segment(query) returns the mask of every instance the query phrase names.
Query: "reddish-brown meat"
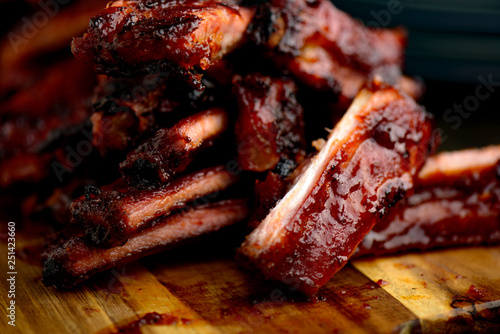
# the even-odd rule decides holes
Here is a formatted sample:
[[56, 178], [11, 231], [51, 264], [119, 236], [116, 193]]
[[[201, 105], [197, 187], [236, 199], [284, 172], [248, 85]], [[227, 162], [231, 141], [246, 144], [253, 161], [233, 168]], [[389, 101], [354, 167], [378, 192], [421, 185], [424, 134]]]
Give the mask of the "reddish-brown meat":
[[64, 59], [41, 70], [29, 71], [25, 78], [25, 86], [14, 92], [7, 98], [1, 100], [0, 105], [0, 158], [18, 153], [36, 152], [42, 146], [46, 145], [48, 140], [53, 140], [57, 135], [57, 131], [68, 130], [68, 128], [76, 124], [80, 124], [89, 117], [89, 110], [87, 101], [90, 96], [95, 82], [95, 75], [89, 72], [89, 68], [76, 60], [71, 58]]
[[261, 181], [257, 181], [254, 188], [255, 194], [254, 207], [251, 215], [249, 219], [249, 229], [254, 230], [267, 215], [276, 204], [277, 202], [283, 198], [289, 189], [289, 183], [287, 179], [281, 177], [277, 174], [269, 171], [265, 179]]
[[253, 15], [253, 10], [214, 0], [160, 0], [155, 2], [135, 1], [114, 1], [100, 14], [91, 19], [88, 31], [83, 37], [73, 40], [72, 49], [76, 57], [82, 61], [95, 63], [97, 72], [118, 76], [127, 76], [167, 69], [171, 69], [187, 78], [195, 87], [202, 88], [200, 75], [195, 70], [205, 70], [241, 43], [244, 38], [246, 29]]
[[66, 146], [69, 140], [84, 132], [90, 112], [88, 101], [95, 83], [95, 76], [91, 67], [76, 60], [70, 53], [69, 44], [73, 35], [82, 33], [90, 17], [98, 12], [98, 8], [104, 6], [105, 0], [78, 0], [69, 5], [58, 8], [56, 15], [43, 24], [27, 25], [29, 16], [24, 18], [5, 35], [0, 42], [0, 161], [2, 161], [0, 187], [7, 187], [19, 182], [38, 182], [49, 177], [52, 170], [51, 165], [54, 161], [54, 150]]
[[135, 186], [145, 188], [167, 183], [175, 174], [184, 171], [201, 149], [212, 145], [212, 141], [224, 132], [228, 124], [228, 114], [224, 109], [214, 108], [196, 114], [184, 119], [171, 128], [161, 129], [151, 138], [128, 155], [126, 160], [120, 165], [120, 169], [129, 184]]
[[301, 162], [299, 166], [285, 174], [279, 174], [272, 171], [269, 172], [264, 180], [260, 181], [256, 181], [254, 188], [254, 201], [252, 210], [248, 222], [248, 230], [254, 230], [276, 205], [286, 194], [291, 187], [303, 173], [311, 161], [312, 157], [308, 157]]
[[[264, 48], [278, 66], [291, 72], [306, 85], [318, 90], [340, 93], [340, 103], [348, 107], [351, 101], [365, 84], [370, 83], [375, 75], [381, 76], [384, 81], [394, 85], [400, 80], [406, 42], [406, 32], [402, 29], [368, 29], [345, 13], [339, 10], [328, 0], [307, 1], [303, 0], [272, 0], [269, 4], [261, 7], [252, 23], [251, 34], [253, 41]], [[416, 89], [411, 90], [418, 93]]]
[[429, 116], [409, 97], [390, 87], [373, 92], [364, 89], [330, 135], [328, 141], [311, 162], [292, 188], [255, 230], [251, 233], [238, 251], [238, 259], [246, 268], [259, 270], [265, 278], [280, 281], [308, 295], [312, 295], [346, 264], [349, 258], [363, 238], [394, 204], [398, 202], [413, 187], [413, 179], [434, 147], [433, 129]]
[[305, 147], [303, 109], [297, 101], [295, 96], [297, 88], [294, 82], [288, 79], [278, 79], [256, 74], [250, 74], [243, 78], [238, 76], [232, 81], [235, 86], [234, 91], [238, 100], [240, 110], [235, 129], [238, 148], [238, 161], [244, 170], [256, 171], [260, 172], [274, 169], [281, 160], [289, 160], [296, 164], [303, 160]]
[[96, 248], [85, 243], [84, 234], [79, 234], [68, 237], [63, 236], [55, 240], [47, 246], [43, 255], [43, 283], [47, 286], [55, 286], [60, 289], [68, 289], [98, 273], [111, 268], [128, 263], [137, 259], [172, 248], [181, 242], [217, 230], [245, 219], [248, 214], [248, 208], [245, 200], [229, 200], [189, 209], [181, 213], [159, 219], [154, 227], [143, 231], [130, 239], [126, 244], [108, 249]]
[[65, 226], [70, 226], [71, 214], [70, 207], [73, 201], [84, 193], [85, 188], [90, 185], [96, 184], [96, 181], [81, 172], [78, 177], [73, 178], [64, 184], [56, 186], [50, 194], [43, 194], [38, 195], [34, 203], [31, 211], [27, 211], [25, 214], [33, 218], [40, 218], [46, 221], [50, 221]]
[[23, 85], [10, 92], [7, 98], [0, 100], [0, 116], [11, 115], [30, 117], [38, 117], [57, 116], [61, 119], [76, 117], [70, 114], [65, 116], [65, 109], [70, 107], [76, 112], [82, 109], [80, 105], [84, 104], [82, 97], [88, 98], [91, 94], [95, 81], [95, 74], [89, 72], [90, 68], [68, 55], [68, 58], [64, 58], [51, 64], [46, 64], [42, 68], [30, 70], [26, 70], [23, 76]]
[[384, 255], [413, 250], [428, 250], [438, 248], [486, 244], [500, 242], [500, 146], [481, 149], [442, 153], [429, 159], [416, 180], [415, 194], [405, 200], [375, 227], [364, 239], [355, 253], [355, 257]]
[[167, 215], [174, 210], [185, 206], [188, 202], [193, 201], [203, 196], [215, 197], [214, 193], [226, 189], [237, 181], [238, 177], [225, 170], [223, 165], [193, 173], [175, 180], [169, 184], [160, 188], [152, 190], [136, 190], [125, 187], [121, 187], [114, 185], [101, 189], [95, 188], [89, 189], [86, 194], [78, 199], [72, 204], [71, 211], [75, 222], [83, 225], [89, 237], [95, 244], [118, 245], [125, 243], [127, 239], [141, 230], [151, 226], [156, 218]]
[[94, 113], [91, 118], [93, 126], [93, 145], [98, 148], [101, 154], [105, 155], [111, 151], [123, 151], [131, 147], [143, 135], [153, 132], [155, 124], [154, 112], [159, 110], [164, 99], [164, 84], [161, 78], [152, 79], [150, 83], [143, 77], [134, 80], [116, 79], [104, 76], [99, 76], [99, 83], [94, 92], [93, 105]]

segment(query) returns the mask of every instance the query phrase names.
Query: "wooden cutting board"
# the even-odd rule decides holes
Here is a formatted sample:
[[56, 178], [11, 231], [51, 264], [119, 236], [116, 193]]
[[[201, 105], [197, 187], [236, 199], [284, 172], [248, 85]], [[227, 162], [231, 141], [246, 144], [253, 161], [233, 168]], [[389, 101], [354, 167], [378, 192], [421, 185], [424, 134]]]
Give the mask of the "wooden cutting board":
[[[74, 290], [63, 292], [44, 287], [41, 281], [41, 268], [37, 263], [36, 244], [18, 240], [17, 251], [20, 256], [16, 262], [16, 328], [8, 326], [5, 314], [7, 303], [7, 282], [5, 278], [0, 281], [2, 317], [0, 324], [0, 333], [168, 333], [420, 333], [469, 332], [473, 330], [486, 333], [500, 332], [500, 246], [450, 250], [368, 260], [358, 260], [347, 266], [321, 290], [319, 302], [313, 303], [300, 300], [281, 289], [243, 274], [228, 253], [211, 251], [210, 242], [197, 247], [183, 248], [148, 258], [101, 275]], [[7, 246], [1, 242], [2, 278], [6, 272]]]

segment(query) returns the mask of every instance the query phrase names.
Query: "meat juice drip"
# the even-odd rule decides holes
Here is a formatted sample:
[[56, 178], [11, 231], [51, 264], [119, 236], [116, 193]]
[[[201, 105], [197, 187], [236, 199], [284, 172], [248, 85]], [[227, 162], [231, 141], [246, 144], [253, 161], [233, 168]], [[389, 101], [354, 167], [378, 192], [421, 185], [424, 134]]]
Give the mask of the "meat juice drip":
[[468, 290], [467, 289], [466, 295], [474, 299], [479, 300], [483, 299], [486, 296], [487, 290], [482, 289], [478, 289], [475, 285], [471, 285]]
[[376, 282], [379, 286], [383, 287], [381, 286], [385, 286], [390, 284], [389, 282], [382, 279], [380, 279]]

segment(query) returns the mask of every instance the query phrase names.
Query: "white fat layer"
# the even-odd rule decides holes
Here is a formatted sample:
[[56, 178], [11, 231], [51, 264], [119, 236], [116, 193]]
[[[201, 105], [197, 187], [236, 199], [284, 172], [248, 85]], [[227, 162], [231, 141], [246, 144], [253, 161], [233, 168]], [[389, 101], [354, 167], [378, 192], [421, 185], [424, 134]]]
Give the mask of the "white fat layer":
[[436, 173], [448, 175], [452, 177], [460, 175], [464, 172], [473, 169], [480, 169], [492, 166], [500, 160], [500, 145], [496, 146], [491, 146], [479, 149], [471, 149], [452, 152], [446, 152], [439, 154], [434, 157], [429, 158], [419, 174], [419, 179], [425, 179]]
[[297, 213], [312, 191], [317, 184], [323, 172], [332, 159], [338, 153], [346, 139], [350, 137], [357, 127], [359, 122], [356, 118], [374, 94], [367, 90], [363, 90], [356, 98], [344, 116], [331, 133], [327, 142], [318, 154], [312, 160], [310, 164], [299, 180], [262, 222], [256, 230], [248, 237], [247, 242], [255, 245], [257, 253], [261, 248], [259, 246], [276, 244], [280, 242], [287, 224]]
[[194, 118], [194, 122], [187, 125], [180, 131], [184, 131], [184, 135], [191, 139], [191, 146], [195, 147], [203, 141], [212, 137], [223, 131], [225, 129], [227, 122], [227, 118], [226, 113], [222, 111], [215, 110], [211, 113], [206, 113], [202, 115], [197, 118]]

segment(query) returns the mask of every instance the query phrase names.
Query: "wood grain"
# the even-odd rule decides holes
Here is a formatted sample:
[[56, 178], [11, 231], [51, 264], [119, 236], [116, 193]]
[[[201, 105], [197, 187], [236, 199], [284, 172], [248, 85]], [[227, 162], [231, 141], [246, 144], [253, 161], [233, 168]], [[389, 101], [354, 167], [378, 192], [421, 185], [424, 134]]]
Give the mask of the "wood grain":
[[388, 283], [381, 287], [398, 300], [407, 308], [419, 317], [419, 322], [424, 332], [443, 331], [457, 331], [466, 332], [477, 331], [492, 332], [500, 330], [500, 247], [481, 248], [461, 249], [447, 250], [422, 254], [413, 254], [354, 262], [354, 267], [374, 281], [382, 280]]
[[[315, 303], [309, 302], [279, 286], [266, 283], [242, 273], [228, 252], [210, 251], [210, 241], [201, 248], [187, 247], [154, 256], [98, 276], [90, 281], [70, 291], [61, 291], [43, 286], [41, 282], [41, 268], [30, 261], [17, 260], [16, 328], [7, 325], [5, 318], [0, 323], [0, 333], [113, 333], [153, 312], [170, 317], [169, 323], [162, 325], [144, 325], [137, 333], [366, 333], [416, 332], [433, 333], [451, 331], [467, 333], [472, 330], [487, 333], [500, 332], [500, 247], [461, 249], [368, 260], [359, 260], [347, 266], [320, 291], [320, 300]], [[6, 268], [6, 245], [2, 242], [0, 252], [2, 268]], [[7, 306], [6, 293], [2, 294], [0, 305], [4, 311]], [[6, 279], [2, 279], [0, 285], [3, 292], [7, 291]], [[18, 250], [27, 247], [25, 243], [18, 243]], [[376, 283], [382, 279], [389, 284]]]

